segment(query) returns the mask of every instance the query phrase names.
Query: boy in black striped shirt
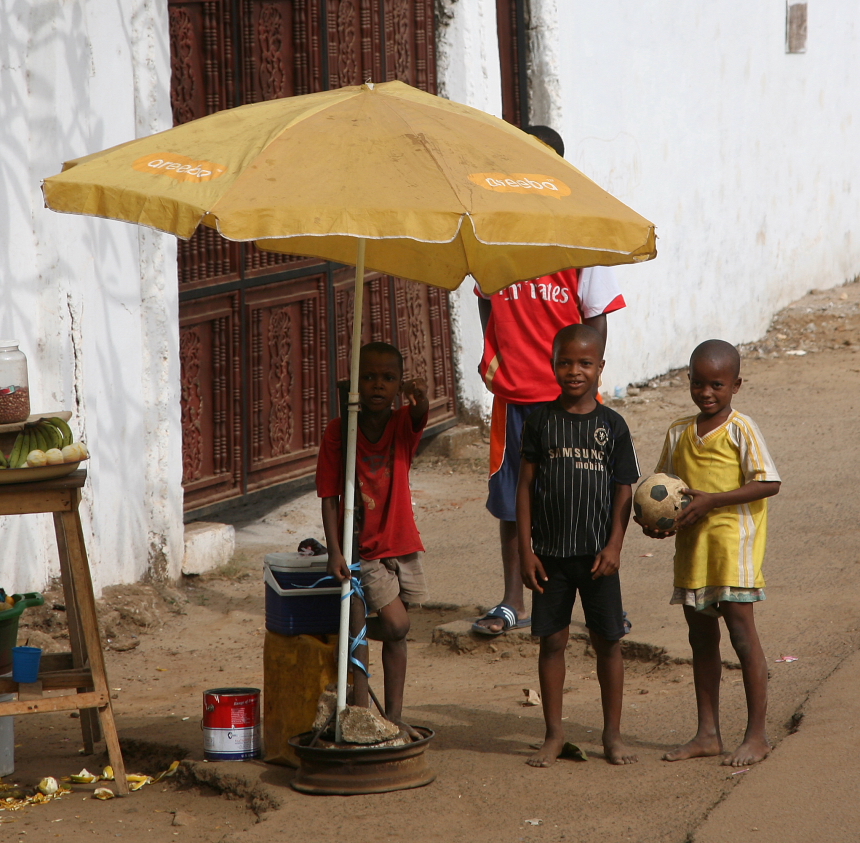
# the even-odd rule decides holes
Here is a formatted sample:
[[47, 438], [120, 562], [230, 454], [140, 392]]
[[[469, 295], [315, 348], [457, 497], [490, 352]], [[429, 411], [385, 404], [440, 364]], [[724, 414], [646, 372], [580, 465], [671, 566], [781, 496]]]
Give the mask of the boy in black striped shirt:
[[534, 411], [525, 422], [521, 452], [522, 456], [517, 493], [517, 518], [523, 581], [533, 592], [532, 632], [540, 637], [539, 675], [546, 730], [544, 745], [527, 763], [539, 767], [550, 766], [558, 757], [565, 742], [562, 721], [562, 699], [565, 676], [565, 653], [573, 604], [578, 590], [596, 657], [604, 719], [603, 742], [606, 759], [612, 764], [629, 764], [639, 759], [622, 741], [620, 730], [624, 674], [620, 640], [625, 635], [619, 576], [620, 553], [631, 510], [632, 486], [639, 478], [639, 469], [630, 433], [622, 416], [595, 401], [595, 390], [604, 365], [602, 336], [593, 328], [579, 323], [559, 330], [553, 346], [553, 367], [561, 392], [559, 398]]

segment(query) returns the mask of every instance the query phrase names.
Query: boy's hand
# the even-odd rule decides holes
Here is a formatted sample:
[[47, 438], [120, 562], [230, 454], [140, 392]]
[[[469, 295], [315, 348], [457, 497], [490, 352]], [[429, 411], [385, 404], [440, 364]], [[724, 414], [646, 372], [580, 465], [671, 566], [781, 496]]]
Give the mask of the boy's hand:
[[425, 379], [421, 378], [417, 378], [402, 382], [401, 390], [408, 403], [413, 406], [417, 405], [427, 400], [427, 383]]
[[419, 428], [429, 412], [429, 400], [427, 394], [427, 382], [421, 377], [402, 382], [401, 391], [409, 407], [409, 411], [413, 424], [413, 429]]
[[702, 491], [686, 488], [681, 493], [691, 496], [692, 500], [684, 510], [676, 517], [675, 522], [676, 530], [685, 527], [693, 525], [706, 515], [718, 505], [715, 494]]
[[345, 580], [351, 579], [352, 575], [348, 567], [344, 556], [340, 553], [330, 551], [327, 566], [327, 573], [342, 583]]
[[635, 516], [633, 516], [633, 520], [641, 527], [645, 535], [651, 538], [660, 539], [664, 539], [675, 535], [676, 531], [675, 530], [669, 531], [663, 531], [657, 530], [643, 523]]
[[532, 591], [536, 591], [540, 593], [544, 592], [543, 584], [549, 579], [540, 560], [534, 552], [530, 550], [526, 553], [521, 552], [521, 574], [522, 580], [525, 586]]
[[616, 573], [620, 567], [620, 550], [607, 546], [597, 554], [591, 569], [592, 579], [595, 580], [603, 576], [608, 576]]

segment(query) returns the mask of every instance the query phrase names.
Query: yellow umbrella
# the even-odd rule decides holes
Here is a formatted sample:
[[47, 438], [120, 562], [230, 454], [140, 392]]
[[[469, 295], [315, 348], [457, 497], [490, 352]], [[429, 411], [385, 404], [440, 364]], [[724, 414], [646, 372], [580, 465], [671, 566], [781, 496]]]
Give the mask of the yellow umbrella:
[[53, 210], [106, 217], [146, 225], [188, 239], [202, 222], [232, 241], [254, 241], [261, 248], [355, 264], [357, 238], [367, 239], [367, 268], [454, 290], [469, 273], [488, 294], [514, 282], [573, 266], [614, 265], [650, 259], [656, 255], [654, 226], [601, 188], [541, 142], [500, 119], [394, 81], [258, 103], [223, 111], [65, 164], [63, 173], [43, 181], [45, 204]]
[[[262, 249], [311, 256], [357, 265], [345, 474], [344, 557], [352, 564], [358, 368], [365, 267], [453, 290], [471, 273], [486, 294], [514, 283], [570, 267], [632, 263], [656, 257], [654, 225], [600, 188], [544, 144], [507, 123], [478, 110], [430, 95], [396, 81], [258, 103], [227, 110], [66, 163], [61, 174], [43, 180], [45, 203], [52, 210], [124, 220], [189, 238], [202, 223], [231, 241], [253, 241]], [[346, 704], [348, 600], [342, 600], [337, 711]]]

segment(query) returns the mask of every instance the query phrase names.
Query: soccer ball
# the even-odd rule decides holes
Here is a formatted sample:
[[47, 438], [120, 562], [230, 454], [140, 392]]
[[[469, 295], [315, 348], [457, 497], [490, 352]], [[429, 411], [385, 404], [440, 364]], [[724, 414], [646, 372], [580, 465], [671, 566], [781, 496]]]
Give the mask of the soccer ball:
[[640, 483], [635, 492], [633, 502], [634, 512], [639, 521], [651, 528], [662, 531], [674, 531], [675, 518], [690, 502], [692, 498], [680, 491], [688, 486], [681, 478], [670, 474], [657, 473], [648, 477]]

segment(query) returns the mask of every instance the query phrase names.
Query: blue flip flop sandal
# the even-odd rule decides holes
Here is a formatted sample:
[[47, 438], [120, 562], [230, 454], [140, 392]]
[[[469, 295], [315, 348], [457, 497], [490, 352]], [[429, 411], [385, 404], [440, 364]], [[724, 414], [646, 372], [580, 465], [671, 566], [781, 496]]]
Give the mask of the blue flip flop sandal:
[[[494, 637], [513, 629], [525, 628], [531, 626], [531, 617], [520, 619], [515, 609], [508, 604], [500, 603], [489, 611], [481, 618], [472, 625], [472, 631], [487, 636]], [[481, 625], [480, 621], [492, 620], [497, 619], [502, 620], [502, 629], [498, 630], [491, 630], [486, 627]]]

